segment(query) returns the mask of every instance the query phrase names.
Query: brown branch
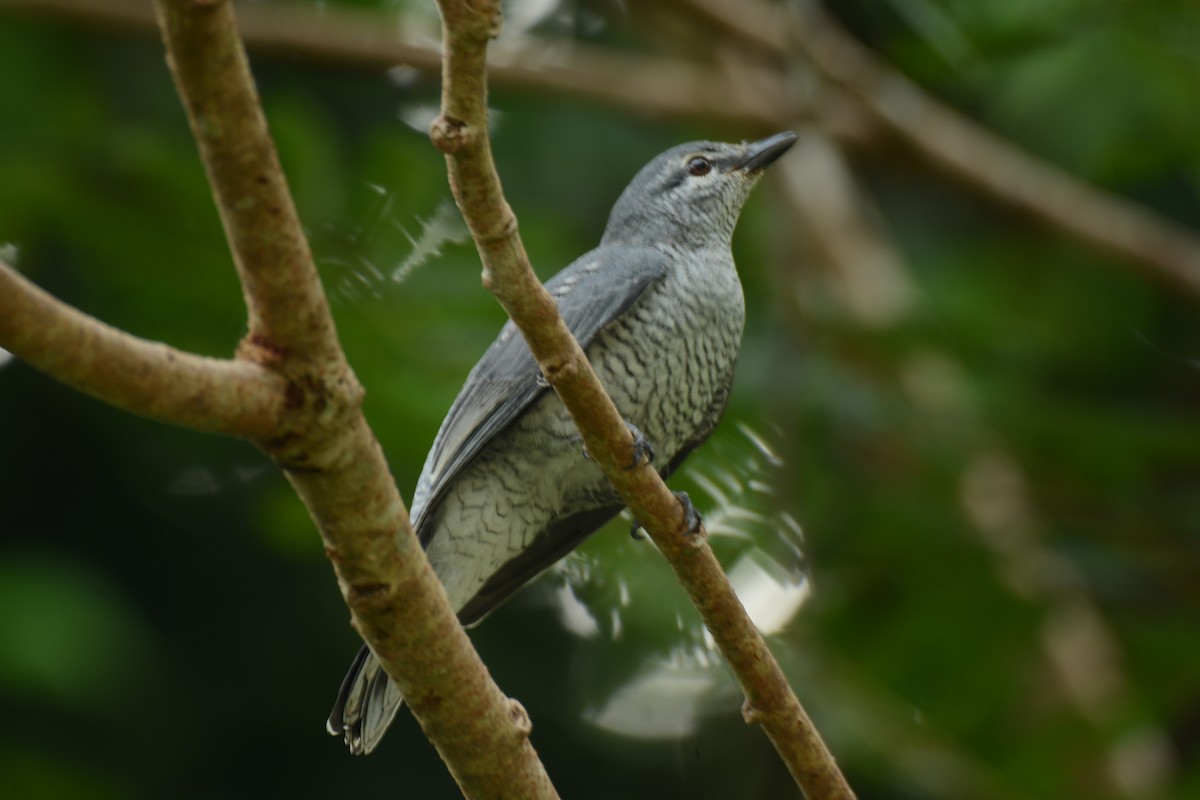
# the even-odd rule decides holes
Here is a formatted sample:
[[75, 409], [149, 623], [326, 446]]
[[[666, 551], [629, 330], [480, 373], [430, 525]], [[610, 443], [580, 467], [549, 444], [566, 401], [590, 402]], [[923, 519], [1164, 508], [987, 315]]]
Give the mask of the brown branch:
[[726, 0], [662, 0], [668, 5], [673, 5], [739, 40], [753, 51], [769, 57], [786, 59], [793, 55], [789, 46], [790, 21], [787, 9], [779, 5], [772, 5], [754, 0], [730, 2]]
[[[520, 48], [490, 54], [489, 71], [494, 82], [511, 90], [545, 92], [602, 103], [659, 119], [717, 120], [761, 130], [777, 130], [804, 110], [786, 94], [783, 80], [776, 71], [754, 66], [744, 70], [757, 90], [745, 92], [745, 80], [733, 81], [728, 71], [712, 66], [632, 53], [618, 53], [576, 42], [567, 49], [529, 37]], [[399, 40], [395, 34], [397, 14], [342, 6], [274, 2], [238, 5], [239, 27], [246, 45], [254, 51], [307, 58], [347, 67], [383, 70], [401, 64], [435, 74], [442, 64], [439, 50]], [[138, 30], [150, 30], [154, 24], [151, 7], [142, 0], [0, 0], [0, 8], [68, 17], [102, 25]]]
[[254, 440], [282, 467], [319, 528], [355, 626], [401, 690], [419, 721], [467, 796], [532, 796], [529, 788], [547, 780], [528, 739], [529, 725], [523, 710], [499, 691], [471, 646], [420, 547], [379, 446], [361, 413], [362, 390], [341, 353], [325, 298], [261, 111], [229, 2], [205, 0], [155, 0], [172, 73], [192, 125], [243, 284], [250, 313], [250, 331], [238, 355], [277, 371], [286, 378], [288, 413], [270, 434]]
[[66, 305], [25, 279], [8, 265], [0, 261], [0, 343], [19, 358], [58, 381], [132, 413], [205, 431], [251, 437], [262, 436], [271, 431], [284, 405], [284, 383], [278, 376], [250, 363], [203, 357], [130, 335]]
[[[789, 104], [780, 75], [762, 68], [749, 70], [759, 91], [748, 93], [724, 69], [628, 52], [618, 54], [574, 41], [566, 48], [528, 36], [514, 47], [488, 54], [490, 77], [510, 90], [548, 91], [626, 108], [653, 117], [723, 120], [774, 129], [789, 117]], [[431, 73], [441, 68], [441, 54], [438, 50], [400, 41], [394, 33], [398, 16], [365, 9], [268, 4], [247, 6], [239, 11], [248, 44], [269, 51], [302, 56], [382, 70], [401, 63]], [[94, 3], [103, 0], [52, 0], [56, 2]]]
[[312, 259], [252, 82], [242, 44], [232, 23], [232, 9], [225, 3], [155, 3], [176, 86], [185, 106], [238, 272], [247, 304], [249, 334], [243, 345], [267, 351], [253, 357], [271, 361], [283, 355], [308, 360], [340, 360], [341, 355], [323, 292], [315, 276]]
[[644, 462], [635, 469], [624, 468], [634, 460], [634, 440], [611, 399], [606, 394], [579, 345], [561, 319], [554, 302], [533, 273], [518, 233], [516, 219], [504, 198], [491, 155], [487, 129], [486, 86], [486, 47], [501, 25], [499, 2], [439, 0], [444, 26], [444, 52], [442, 112], [431, 128], [431, 138], [446, 155], [451, 187], [474, 238], [483, 263], [485, 286], [493, 293], [522, 332], [544, 374], [572, 416], [588, 450], [672, 566], [747, 695], [743, 713], [747, 722], [760, 723], [808, 798], [853, 798], [827, 749], [788, 686], [782, 672], [715, 559], [703, 533], [690, 533], [683, 508], [654, 469]]

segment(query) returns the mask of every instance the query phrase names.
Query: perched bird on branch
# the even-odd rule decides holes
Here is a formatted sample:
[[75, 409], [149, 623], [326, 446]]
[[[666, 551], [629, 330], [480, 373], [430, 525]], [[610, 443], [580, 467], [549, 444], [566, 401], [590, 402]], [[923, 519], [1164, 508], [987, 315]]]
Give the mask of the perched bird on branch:
[[[665, 479], [713, 431], [727, 403], [745, 317], [742, 289], [731, 252], [731, 236], [744, 202], [765, 168], [795, 143], [795, 133], [787, 132], [749, 143], [691, 142], [664, 152], [639, 171], [613, 207], [601, 243], [545, 283], [561, 313], [635, 437], [638, 460], [647, 459]], [[623, 502], [599, 468], [583, 453], [581, 437], [561, 401], [549, 388], [517, 328], [509, 321], [469, 375], [441, 427], [421, 472], [412, 503], [412, 523], [464, 626], [478, 622], [522, 586], [572, 550], [623, 508]], [[365, 644], [346, 675], [327, 725], [330, 734], [342, 735], [354, 754], [373, 751], [404, 700]], [[696, 514], [682, 495], [690, 517]]]

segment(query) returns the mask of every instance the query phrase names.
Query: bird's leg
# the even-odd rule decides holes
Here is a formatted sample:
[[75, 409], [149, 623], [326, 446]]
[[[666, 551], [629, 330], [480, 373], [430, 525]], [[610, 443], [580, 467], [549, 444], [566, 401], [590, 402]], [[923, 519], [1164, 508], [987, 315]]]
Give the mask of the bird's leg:
[[683, 507], [684, 513], [684, 518], [687, 525], [687, 532], [690, 534], [697, 534], [700, 530], [702, 523], [702, 519], [687, 493], [683, 491], [679, 491], [673, 493]]
[[[644, 461], [651, 464], [656, 455], [655, 449], [639, 428], [629, 421], [624, 421], [633, 438], [633, 456], [630, 463], [622, 469], [628, 471], [634, 469]], [[589, 460], [593, 460], [585, 444], [583, 448], [583, 455]]]
[[[685, 520], [688, 533], [695, 534], [699, 532], [702, 521], [701, 517], [687, 493], [683, 491], [672, 492], [683, 507]], [[631, 537], [635, 540], [641, 540], [646, 539], [641, 522], [635, 519], [630, 530]]]
[[624, 421], [633, 438], [633, 456], [631, 461], [624, 469], [628, 471], [634, 469], [644, 461], [648, 464], [652, 464], [656, 454], [654, 447], [643, 433], [632, 422]]

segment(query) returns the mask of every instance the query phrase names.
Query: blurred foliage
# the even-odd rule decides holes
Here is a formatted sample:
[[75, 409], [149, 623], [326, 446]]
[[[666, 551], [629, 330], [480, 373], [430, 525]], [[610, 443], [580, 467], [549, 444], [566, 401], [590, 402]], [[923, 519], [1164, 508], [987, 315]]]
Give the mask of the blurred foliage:
[[[753, 498], [759, 530], [782, 512], [803, 524], [807, 599], [773, 645], [862, 798], [1188, 798], [1200, 796], [1200, 324], [1195, 304], [897, 159], [855, 165], [901, 251], [921, 299], [903, 325], [867, 330], [839, 310], [794, 304], [793, 223], [768, 177], [745, 213], [735, 244], [751, 316], [732, 406], [720, 435], [674, 483], [694, 490], [711, 521], [730, 474], [774, 485], [774, 501]], [[377, 755], [353, 760], [320, 726], [357, 644], [311, 523], [276, 470], [248, 445], [138, 420], [67, 391], [13, 360], [0, 367], [0, 498], [0, 797], [384, 796], [454, 797], [453, 785], [411, 718], [400, 717]], [[126, 330], [201, 353], [229, 355], [243, 330], [242, 301], [204, 178], [155, 38], [4, 15], [0, 28], [0, 241], [26, 274], [64, 300]], [[408, 120], [437, 101], [435, 84], [252, 55], [260, 91], [354, 367], [368, 390], [366, 408], [403, 492], [410, 491], [442, 415], [504, 316], [480, 286], [473, 247], [451, 241], [399, 283], [390, 276], [449, 197], [441, 158]], [[630, 538], [619, 522], [472, 633], [498, 682], [531, 711], [535, 742], [564, 797], [796, 797], [766, 739], [740, 722], [737, 697], [658, 558]], [[1183, 223], [1200, 224], [1200, 10], [1181, 0], [1134, 3], [898, 0], [837, 4], [837, 12], [858, 37], [935, 93], [1037, 155]], [[674, 142], [740, 132], [650, 123], [579, 103], [495, 89], [497, 159], [529, 251], [544, 278], [596, 243], [612, 201], [639, 165]], [[624, 28], [616, 3], [566, 3], [551, 33], [625, 42], [663, 35]], [[680, 727], [675, 736], [630, 736], [596, 722], [644, 677], [637, 703]], [[736, 422], [746, 423], [783, 456], [767, 477], [756, 472]], [[676, 718], [650, 701], [672, 687], [706, 686]], [[730, 563], [746, 548], [718, 535], [717, 548]]]

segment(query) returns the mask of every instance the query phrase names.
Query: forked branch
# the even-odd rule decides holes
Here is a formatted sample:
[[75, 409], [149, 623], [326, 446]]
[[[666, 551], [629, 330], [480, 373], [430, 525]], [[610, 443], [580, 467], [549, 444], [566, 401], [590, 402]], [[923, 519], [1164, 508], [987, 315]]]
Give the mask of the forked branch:
[[0, 345], [64, 383], [127, 410], [180, 425], [246, 437], [263, 449], [284, 471], [316, 522], [356, 628], [393, 678], [467, 797], [554, 798], [555, 794], [528, 740], [529, 723], [522, 708], [499, 691], [471, 646], [417, 540], [378, 443], [361, 413], [362, 389], [341, 352], [332, 318], [258, 101], [230, 4], [221, 0], [156, 0], [156, 9], [173, 76], [189, 118], [240, 277], [248, 311], [248, 332], [233, 360], [205, 358], [130, 336], [72, 309], [46, 294], [6, 265], [0, 263]]
[[356, 628], [392, 677], [467, 797], [554, 797], [547, 777], [528, 740], [529, 724], [523, 710], [496, 687], [462, 629], [415, 536], [379, 445], [360, 411], [362, 392], [340, 349], [326, 300], [260, 108], [230, 3], [193, 0], [155, 0], [173, 74], [197, 140], [246, 295], [250, 329], [238, 356], [268, 365], [287, 377], [289, 412], [270, 436], [256, 440], [283, 469], [316, 521]]

